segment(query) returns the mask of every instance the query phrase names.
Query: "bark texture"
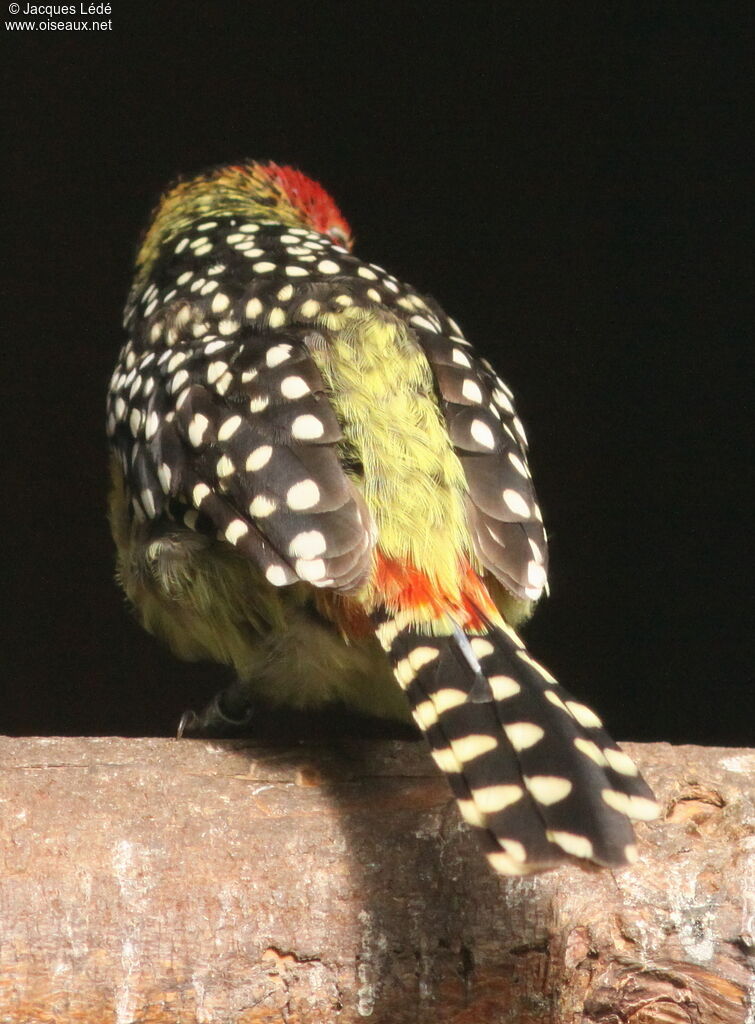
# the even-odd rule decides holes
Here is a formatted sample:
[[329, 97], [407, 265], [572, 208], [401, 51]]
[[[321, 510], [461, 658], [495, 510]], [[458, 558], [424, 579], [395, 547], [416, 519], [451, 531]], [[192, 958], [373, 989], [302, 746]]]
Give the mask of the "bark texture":
[[753, 957], [755, 923], [754, 753], [743, 750], [626, 744], [666, 808], [666, 820], [639, 827], [640, 863], [619, 873], [570, 866], [535, 878], [500, 880], [491, 873], [456, 812], [445, 783], [420, 744], [364, 741], [333, 748], [274, 748], [241, 742], [53, 738], [0, 740], [0, 1020], [5, 1024], [352, 1024], [366, 1018], [384, 1024], [755, 1024]]

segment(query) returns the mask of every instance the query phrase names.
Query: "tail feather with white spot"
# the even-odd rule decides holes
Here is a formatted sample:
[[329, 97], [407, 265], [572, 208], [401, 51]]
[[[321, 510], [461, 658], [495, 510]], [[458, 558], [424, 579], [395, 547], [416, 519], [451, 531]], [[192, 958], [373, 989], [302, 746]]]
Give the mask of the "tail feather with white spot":
[[555, 866], [573, 856], [615, 867], [630, 863], [636, 855], [631, 820], [651, 820], [659, 811], [652, 793], [629, 757], [607, 735], [598, 716], [574, 699], [529, 655], [516, 633], [506, 625], [489, 625], [484, 633], [465, 631], [457, 625], [449, 636], [430, 635], [431, 626], [401, 625], [401, 615], [392, 619], [385, 613], [376, 617], [376, 631], [393, 664], [394, 673], [410, 700], [414, 718], [428, 739], [435, 762], [445, 772], [464, 819], [479, 832], [492, 866], [502, 874], [525, 874]]

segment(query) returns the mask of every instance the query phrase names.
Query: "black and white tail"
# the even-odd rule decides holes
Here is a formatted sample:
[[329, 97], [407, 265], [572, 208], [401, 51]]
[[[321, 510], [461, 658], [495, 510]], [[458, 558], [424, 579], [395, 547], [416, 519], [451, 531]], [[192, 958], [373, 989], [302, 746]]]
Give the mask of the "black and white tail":
[[406, 625], [409, 616], [376, 615], [376, 634], [391, 659], [395, 675], [411, 703], [413, 716], [430, 743], [433, 758], [446, 775], [465, 821], [479, 831], [490, 863], [501, 874], [518, 875], [546, 869], [578, 856], [612, 868], [628, 864], [637, 857], [631, 820], [650, 820], [658, 816], [658, 806], [632, 760], [609, 738], [595, 712], [572, 698], [545, 669], [533, 659], [511, 627], [491, 624], [482, 632], [469, 632], [456, 625], [451, 635], [431, 635], [432, 626]]

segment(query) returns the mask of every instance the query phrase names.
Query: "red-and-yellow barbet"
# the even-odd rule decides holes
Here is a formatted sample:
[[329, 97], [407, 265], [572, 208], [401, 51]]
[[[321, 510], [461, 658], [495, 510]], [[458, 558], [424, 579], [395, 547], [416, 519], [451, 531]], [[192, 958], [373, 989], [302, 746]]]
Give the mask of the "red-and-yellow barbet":
[[525, 874], [578, 857], [615, 867], [636, 856], [631, 820], [656, 817], [657, 805], [631, 759], [609, 738], [595, 712], [572, 698], [528, 652], [514, 628], [528, 616], [546, 584], [546, 537], [527, 462], [527, 441], [509, 389], [434, 300], [351, 252], [351, 229], [322, 187], [290, 167], [258, 162], [216, 169], [176, 185], [160, 203], [138, 254], [136, 276], [125, 314], [128, 337], [111, 380], [107, 416], [112, 455], [111, 523], [118, 551], [118, 577], [141, 622], [183, 658], [213, 660], [231, 666], [238, 680], [190, 724], [194, 733], [217, 731], [255, 701], [301, 709], [342, 702], [363, 713], [418, 723], [450, 785], [464, 819], [479, 833], [492, 866], [503, 874]]

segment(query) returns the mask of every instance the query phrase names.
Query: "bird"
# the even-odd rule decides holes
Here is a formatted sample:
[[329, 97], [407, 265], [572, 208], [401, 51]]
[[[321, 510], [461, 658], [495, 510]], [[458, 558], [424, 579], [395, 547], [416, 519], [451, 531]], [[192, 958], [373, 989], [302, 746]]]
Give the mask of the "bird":
[[579, 861], [619, 868], [638, 859], [633, 821], [650, 821], [660, 813], [652, 792], [629, 756], [610, 738], [596, 712], [570, 695], [527, 649], [518, 631], [547, 587], [547, 538], [528, 463], [528, 441], [510, 389], [435, 300], [355, 253], [350, 226], [325, 188], [294, 167], [258, 160], [220, 166], [179, 181], [160, 200], [141, 242], [124, 317], [126, 337], [109, 385], [106, 410], [111, 472], [109, 519], [116, 549], [116, 576], [140, 623], [183, 659], [216, 661], [232, 668], [235, 681], [181, 727], [187, 735], [211, 735], [248, 721], [256, 702], [292, 712], [340, 705], [388, 721], [416, 723], [492, 868], [503, 875], [524, 875]]

